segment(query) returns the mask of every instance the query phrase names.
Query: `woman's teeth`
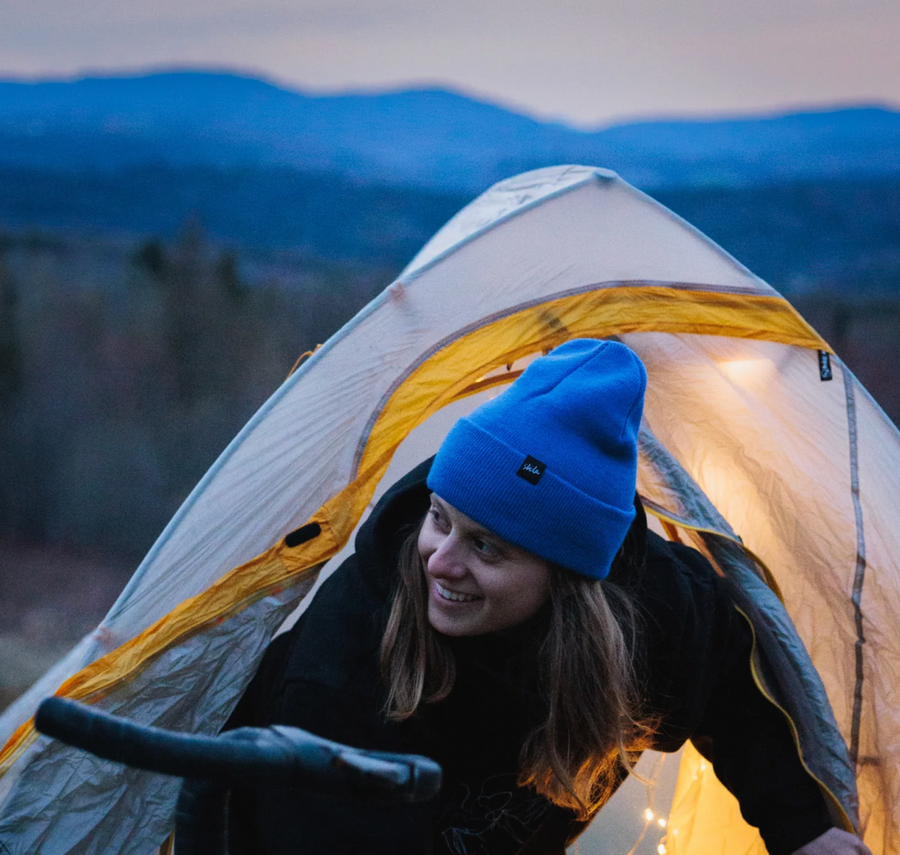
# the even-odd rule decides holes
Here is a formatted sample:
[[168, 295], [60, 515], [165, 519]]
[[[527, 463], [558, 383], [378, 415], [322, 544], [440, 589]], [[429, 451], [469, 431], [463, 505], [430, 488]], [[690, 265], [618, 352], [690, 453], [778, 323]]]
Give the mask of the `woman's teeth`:
[[445, 599], [457, 602], [472, 602], [481, 599], [479, 596], [454, 592], [442, 587], [439, 583], [435, 582], [436, 589], [441, 597]]

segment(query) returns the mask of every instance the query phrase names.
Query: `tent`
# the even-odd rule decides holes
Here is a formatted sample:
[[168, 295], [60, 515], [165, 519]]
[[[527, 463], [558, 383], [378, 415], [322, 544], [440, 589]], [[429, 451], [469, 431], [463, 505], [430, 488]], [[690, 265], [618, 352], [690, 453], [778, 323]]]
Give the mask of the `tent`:
[[[711, 555], [737, 546], [748, 580], [782, 598], [821, 676], [855, 769], [864, 839], [875, 853], [900, 853], [900, 704], [900, 652], [894, 617], [900, 612], [900, 525], [900, 434], [826, 343], [779, 294], [678, 217], [603, 168], [568, 166], [537, 170], [495, 185], [445, 225], [392, 284], [299, 367], [240, 432], [177, 512], [102, 623], [0, 718], [0, 839], [11, 853], [149, 853], [169, 835], [177, 782], [92, 759], [35, 733], [30, 718], [40, 698], [55, 692], [147, 724], [213, 734], [225, 721], [274, 631], [310, 591], [322, 567], [350, 541], [353, 530], [395, 472], [435, 450], [450, 422], [519, 374], [522, 364], [573, 336], [618, 337], [638, 352], [650, 374], [637, 488], [665, 535], [694, 543]], [[763, 851], [696, 755], [685, 754], [666, 841], [670, 854], [707, 852], [718, 834], [722, 853]], [[321, 535], [309, 541], [291, 534], [311, 522], [321, 526]]]

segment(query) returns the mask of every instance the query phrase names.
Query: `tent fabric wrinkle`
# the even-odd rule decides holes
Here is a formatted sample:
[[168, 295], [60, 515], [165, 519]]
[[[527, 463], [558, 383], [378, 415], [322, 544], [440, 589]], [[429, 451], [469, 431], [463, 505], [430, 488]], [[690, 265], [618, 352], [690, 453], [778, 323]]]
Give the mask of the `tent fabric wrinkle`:
[[[640, 355], [649, 377], [639, 448], [638, 493], [669, 535], [701, 550], [741, 593], [741, 608], [788, 653], [752, 663], [760, 683], [794, 726], [804, 762], [823, 789], [842, 828], [857, 827], [874, 855], [900, 855], [900, 641], [895, 626], [900, 607], [900, 434], [830, 347], [777, 292], [691, 226], [608, 171], [582, 165], [539, 169], [495, 185], [445, 224], [392, 284], [296, 368], [232, 441], [179, 509], [99, 627], [0, 716], [0, 844], [12, 855], [150, 854], [170, 838], [177, 783], [95, 759], [34, 733], [31, 718], [41, 698], [56, 692], [144, 724], [216, 734], [244, 690], [270, 639], [350, 550], [354, 532], [389, 484], [436, 450], [451, 424], [513, 380], [534, 357], [574, 337], [618, 338]], [[762, 843], [704, 760], [690, 749], [684, 752], [665, 842], [670, 855], [763, 853]], [[833, 382], [822, 382], [819, 352], [830, 356]], [[299, 544], [288, 536], [307, 526], [319, 533]], [[799, 692], [812, 700], [808, 716], [791, 699]]]

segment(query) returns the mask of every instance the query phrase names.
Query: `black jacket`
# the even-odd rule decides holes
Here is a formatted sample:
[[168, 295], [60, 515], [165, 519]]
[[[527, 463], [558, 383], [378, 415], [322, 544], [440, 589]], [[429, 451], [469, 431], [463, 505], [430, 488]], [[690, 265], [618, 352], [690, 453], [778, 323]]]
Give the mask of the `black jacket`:
[[[231, 795], [231, 853], [383, 855], [559, 853], [584, 825], [533, 792], [516, 786], [519, 750], [526, 735], [540, 720], [544, 709], [534, 667], [535, 643], [542, 630], [543, 614], [510, 632], [451, 640], [458, 667], [457, 683], [448, 698], [402, 723], [387, 723], [380, 712], [384, 698], [377, 665], [399, 547], [428, 508], [427, 462], [402, 479], [383, 498], [357, 536], [355, 553], [327, 580], [295, 627], [275, 640], [228, 726], [290, 724], [334, 740], [366, 748], [421, 754], [435, 758], [444, 768], [444, 784], [437, 804], [405, 806], [365, 806], [273, 787], [239, 790]], [[645, 689], [645, 712], [659, 720], [655, 748], [674, 752], [689, 738], [712, 761], [718, 777], [737, 796], [745, 819], [760, 829], [771, 855], [785, 855], [824, 832], [831, 824], [817, 785], [803, 769], [783, 715], [756, 690], [749, 667], [751, 637], [747, 623], [735, 609], [729, 586], [694, 549], [667, 542], [647, 531], [642, 509], [629, 536], [637, 553], [647, 555], [643, 567], [619, 571], [607, 581], [624, 588], [635, 605], [641, 630], [637, 658]]]

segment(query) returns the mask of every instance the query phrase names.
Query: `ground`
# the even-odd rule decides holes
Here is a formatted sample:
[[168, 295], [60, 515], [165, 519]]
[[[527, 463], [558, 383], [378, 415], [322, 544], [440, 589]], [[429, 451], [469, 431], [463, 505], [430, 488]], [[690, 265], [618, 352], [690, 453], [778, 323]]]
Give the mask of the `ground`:
[[122, 561], [96, 556], [74, 554], [61, 548], [51, 548], [0, 540], [0, 711], [4, 708], [31, 684], [82, 637], [99, 623], [128, 579], [131, 569]]

